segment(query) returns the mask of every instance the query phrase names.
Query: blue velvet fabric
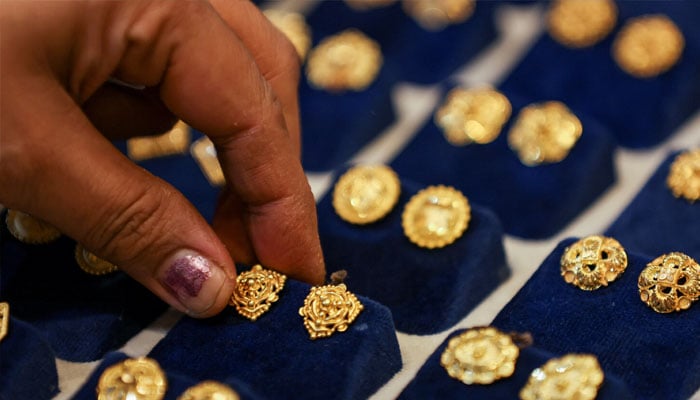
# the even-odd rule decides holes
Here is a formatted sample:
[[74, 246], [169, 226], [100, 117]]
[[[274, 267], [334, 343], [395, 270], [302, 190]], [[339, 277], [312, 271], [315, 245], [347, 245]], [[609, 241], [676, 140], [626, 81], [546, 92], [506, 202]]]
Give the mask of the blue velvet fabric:
[[497, 34], [494, 19], [494, 12], [500, 3], [491, 1], [478, 1], [471, 17], [464, 22], [448, 26], [441, 31], [429, 31], [423, 28], [404, 11], [400, 0], [389, 6], [359, 11], [350, 7], [343, 1], [323, 1], [307, 16], [307, 22], [311, 27], [314, 38], [323, 36], [353, 27], [361, 30], [377, 41], [381, 45], [386, 67], [394, 81], [407, 81], [422, 84], [436, 83], [445, 79], [494, 40]]
[[230, 307], [215, 317], [203, 321], [184, 317], [155, 347], [148, 356], [157, 360], [164, 369], [196, 380], [209, 379], [224, 381], [234, 378], [247, 383], [258, 393], [269, 398], [286, 398], [298, 396], [302, 393], [305, 399], [359, 399], [368, 397], [393, 376], [402, 367], [401, 357], [390, 312], [385, 307], [366, 298], [357, 296], [365, 307], [346, 332], [336, 333], [330, 337], [311, 340], [303, 324], [303, 318], [297, 313], [310, 289], [310, 285], [288, 279], [278, 301], [256, 321], [252, 322], [238, 315], [234, 308]]
[[2, 257], [2, 278], [0, 282], [0, 301], [9, 301], [12, 314], [33, 325], [48, 342], [57, 356], [66, 360], [80, 362], [96, 360], [109, 351], [119, 347], [150, 323], [166, 309], [166, 305], [149, 291], [122, 272], [101, 276], [88, 275], [79, 268], [74, 258], [75, 242], [64, 236], [52, 243], [43, 245], [30, 245], [19, 242], [8, 233], [3, 223], [0, 235], [0, 253]]
[[0, 400], [26, 399], [39, 400], [53, 398], [59, 391], [55, 357], [50, 346], [42, 334], [33, 326], [13, 316], [14, 312], [13, 304], [10, 304], [10, 317], [7, 336], [0, 343]]
[[568, 239], [559, 244], [544, 261], [526, 284], [495, 318], [491, 324], [505, 331], [530, 332], [539, 347], [555, 353], [581, 352], [596, 354], [604, 370], [620, 377], [636, 399], [688, 399], [700, 386], [700, 349], [697, 344], [700, 331], [700, 307], [696, 304], [685, 311], [666, 314], [658, 314], [640, 300], [637, 285], [638, 276], [652, 258], [628, 250], [629, 263], [626, 271], [607, 287], [592, 291], [584, 291], [564, 282], [560, 274], [560, 259], [565, 247], [576, 240]]
[[392, 211], [380, 221], [366, 225], [353, 225], [341, 219], [335, 212], [332, 205], [332, 189], [318, 204], [319, 232], [327, 266], [346, 270], [348, 274], [345, 281], [358, 293], [373, 299], [389, 307], [398, 330], [412, 334], [431, 334], [445, 330], [463, 318], [510, 274], [506, 261], [502, 241], [502, 229], [496, 216], [489, 210], [472, 203], [471, 219], [464, 235], [452, 244], [440, 249], [424, 249], [410, 242], [403, 232], [400, 218], [407, 200], [425, 186], [403, 179], [399, 201]]
[[625, 248], [643, 253], [648, 256], [654, 258], [660, 255], [674, 251], [679, 251], [689, 255], [696, 260], [700, 260], [700, 202], [691, 203], [684, 198], [675, 198], [666, 184], [666, 180], [670, 170], [670, 165], [680, 152], [676, 152], [668, 156], [646, 184], [618, 218], [611, 225], [606, 231], [605, 235], [615, 237]]
[[546, 238], [556, 233], [587, 207], [615, 181], [615, 174], [613, 162], [614, 142], [608, 130], [595, 119], [574, 109], [583, 126], [583, 134], [566, 158], [562, 162], [531, 167], [522, 164], [515, 153], [507, 145], [507, 134], [520, 109], [532, 102], [542, 102], [550, 99], [535, 97], [526, 98], [510, 92], [504, 92], [513, 105], [513, 116], [495, 141], [485, 145], [472, 144], [464, 147], [456, 147], [447, 142], [440, 129], [431, 118], [407, 146], [391, 164], [400, 176], [424, 183], [439, 183], [455, 186], [476, 203], [490, 208], [498, 215], [506, 232], [513, 235], [530, 239]]
[[[672, 1], [617, 1], [619, 12], [617, 28], [606, 39], [594, 46], [583, 49], [570, 49], [556, 42], [545, 33], [521, 62], [501, 85], [503, 89], [534, 97], [560, 100], [572, 107], [595, 117], [611, 130], [621, 145], [634, 148], [650, 147], [659, 143], [665, 139], [700, 106], [700, 2], [693, 0]], [[684, 35], [686, 44], [682, 57], [673, 68], [655, 78], [641, 79], [630, 76], [618, 67], [611, 54], [615, 35], [628, 19], [642, 15], [664, 13], [677, 24]]]
[[[516, 368], [512, 376], [504, 378], [487, 385], [467, 385], [449, 376], [444, 368], [440, 364], [440, 359], [450, 339], [463, 333], [466, 330], [460, 330], [452, 333], [437, 349], [420, 369], [415, 377], [400, 394], [399, 399], [465, 399], [506, 400], [517, 399], [519, 391], [525, 386], [532, 370], [545, 364], [549, 359], [559, 357], [564, 354], [553, 354], [537, 347], [537, 338], [534, 338], [534, 345], [520, 350], [520, 353], [516, 361]], [[605, 379], [598, 392], [596, 399], [601, 400], [622, 400], [634, 398], [621, 380], [617, 377], [605, 371]]]
[[[88, 400], [95, 399], [97, 386], [102, 373], [109, 367], [129, 358], [126, 354], [114, 352], [106, 355], [102, 362], [93, 372], [77, 393], [73, 397], [74, 400]], [[195, 380], [189, 377], [180, 375], [169, 370], [164, 370], [167, 381], [167, 388], [164, 398], [166, 400], [175, 400], [190, 387], [195, 385], [206, 379], [199, 380]], [[231, 379], [218, 382], [228, 385], [239, 395], [242, 400], [262, 400], [265, 398], [255, 392], [246, 384], [235, 379]]]

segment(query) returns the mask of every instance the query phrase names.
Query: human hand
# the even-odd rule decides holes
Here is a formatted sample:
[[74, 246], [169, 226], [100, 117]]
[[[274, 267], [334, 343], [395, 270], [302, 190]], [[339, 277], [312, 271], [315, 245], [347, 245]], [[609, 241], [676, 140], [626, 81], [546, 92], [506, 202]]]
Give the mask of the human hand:
[[[152, 1], [104, 2], [0, 1], [0, 66], [2, 73], [0, 95], [0, 203], [28, 213], [51, 224], [100, 257], [114, 263], [175, 308], [197, 317], [211, 316], [225, 308], [235, 284], [235, 261], [247, 263], [258, 262], [296, 278], [322, 284], [325, 273], [316, 224], [315, 203], [299, 161], [300, 143], [296, 88], [300, 69], [294, 47], [247, 0], [178, 1], [156, 0]], [[209, 136], [214, 143], [227, 181], [211, 228], [178, 190], [132, 163], [112, 146], [110, 139], [156, 134], [167, 130], [179, 118]], [[111, 78], [146, 87], [141, 91], [110, 83]]]

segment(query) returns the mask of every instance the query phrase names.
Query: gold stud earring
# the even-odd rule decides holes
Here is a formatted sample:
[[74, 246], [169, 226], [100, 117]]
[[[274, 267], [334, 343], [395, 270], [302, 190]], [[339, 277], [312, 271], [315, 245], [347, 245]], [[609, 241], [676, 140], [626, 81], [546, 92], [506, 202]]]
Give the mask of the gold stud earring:
[[627, 268], [628, 260], [626, 252], [619, 242], [613, 238], [597, 235], [593, 235], [581, 239], [565, 249], [560, 262], [562, 276], [566, 282], [588, 291], [597, 289], [615, 280]]
[[238, 275], [236, 287], [234, 290], [229, 304], [234, 306], [239, 314], [253, 321], [269, 310], [272, 304], [279, 299], [279, 293], [283, 288], [286, 280], [286, 276], [277, 272], [264, 269], [259, 263], [251, 269]]
[[331, 336], [334, 332], [344, 332], [364, 308], [360, 301], [351, 293], [347, 289], [345, 284], [329, 285], [312, 287], [310, 292], [304, 300], [304, 305], [299, 309], [299, 313], [303, 318], [304, 325], [312, 339], [327, 337]]
[[595, 356], [586, 354], [568, 354], [562, 357], [549, 360], [542, 366], [533, 370], [525, 386], [521, 389], [519, 396], [521, 400], [549, 400], [564, 399], [593, 400], [597, 395], [598, 391], [604, 380], [604, 374]]
[[667, 178], [667, 185], [675, 197], [679, 198], [682, 197], [692, 203], [700, 199], [700, 149], [695, 149], [680, 153], [674, 160], [670, 167], [669, 174]]
[[603, 40], [613, 29], [617, 21], [617, 8], [613, 0], [556, 0], [551, 3], [547, 17], [547, 26], [550, 36], [559, 43], [572, 48], [581, 48], [591, 46]]
[[355, 224], [363, 225], [378, 221], [389, 213], [397, 203], [400, 193], [400, 182], [398, 176], [390, 167], [382, 165], [372, 166], [355, 166], [342, 175], [335, 185], [333, 193], [333, 206], [336, 212], [343, 220]]
[[165, 374], [156, 361], [152, 359], [144, 357], [128, 359], [107, 368], [102, 374], [99, 380], [97, 388], [97, 396], [98, 400], [124, 399], [147, 400], [159, 400], [163, 398], [167, 389], [167, 380]]
[[421, 247], [431, 249], [444, 247], [456, 241], [466, 230], [471, 217], [471, 209], [467, 199], [459, 190], [449, 187], [440, 185], [438, 186], [430, 186], [420, 191], [409, 200], [404, 209], [402, 216], [402, 226], [405, 234], [411, 242]]
[[115, 265], [105, 260], [98, 257], [84, 248], [81, 244], [77, 244], [74, 252], [76, 261], [79, 267], [85, 272], [92, 275], [105, 275], [117, 271], [119, 268]]
[[700, 266], [694, 259], [683, 253], [677, 252], [662, 255], [650, 262], [640, 274], [638, 280], [638, 287], [641, 300], [655, 311], [659, 313], [668, 313], [688, 309], [700, 296]]
[[21, 211], [9, 209], [6, 215], [6, 225], [10, 233], [17, 239], [24, 243], [33, 244], [45, 244], [54, 241], [60, 237], [61, 233], [55, 228], [47, 223]]
[[240, 397], [236, 391], [224, 384], [214, 381], [208, 380], [210, 381], [204, 381], [187, 389], [183, 394], [179, 396], [177, 400], [239, 400]]

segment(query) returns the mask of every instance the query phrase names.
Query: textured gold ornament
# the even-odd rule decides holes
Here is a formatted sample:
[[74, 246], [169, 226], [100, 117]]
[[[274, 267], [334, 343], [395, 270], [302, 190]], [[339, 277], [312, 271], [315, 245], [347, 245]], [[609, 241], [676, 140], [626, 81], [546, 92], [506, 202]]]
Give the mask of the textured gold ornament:
[[613, 44], [613, 56], [620, 68], [632, 76], [639, 78], [650, 78], [667, 71], [677, 63], [681, 56], [685, 45], [685, 41], [682, 33], [672, 20], [663, 15], [646, 15], [629, 20], [618, 34]]
[[330, 91], [338, 92], [348, 90], [361, 91], [368, 87], [375, 79], [381, 67], [383, 60], [379, 44], [356, 29], [350, 29], [325, 39], [310, 51], [306, 72], [308, 80], [313, 86]]
[[57, 229], [43, 221], [23, 212], [16, 210], [8, 210], [6, 216], [6, 224], [9, 232], [17, 239], [25, 243], [32, 244], [44, 244], [49, 243], [59, 238], [62, 234]]
[[203, 137], [193, 143], [190, 150], [193, 157], [209, 182], [213, 186], [223, 186], [225, 183], [225, 178], [221, 166], [217, 157], [217, 153], [214, 145], [209, 138]]
[[344, 284], [330, 285], [312, 287], [310, 292], [305, 299], [303, 307], [299, 308], [299, 313], [303, 318], [303, 322], [312, 340], [313, 339], [328, 337], [337, 332], [343, 332], [347, 330], [349, 326], [363, 309], [363, 305], [359, 301], [356, 296], [349, 292]]
[[94, 254], [85, 249], [81, 244], [77, 244], [75, 250], [75, 258], [78, 265], [84, 272], [93, 275], [105, 275], [119, 270], [117, 266], [105, 260], [98, 257]]
[[187, 389], [183, 394], [178, 397], [178, 400], [239, 400], [240, 398], [237, 392], [228, 386], [224, 384], [214, 381], [205, 381]]
[[230, 302], [235, 307], [239, 314], [253, 321], [266, 312], [267, 312], [273, 303], [279, 300], [279, 293], [283, 288], [286, 280], [286, 276], [277, 272], [265, 269], [259, 263], [251, 269], [238, 275], [236, 288], [234, 290]]
[[495, 90], [487, 88], [465, 89], [457, 88], [449, 92], [445, 101], [435, 114], [434, 118], [435, 124], [441, 128], [446, 139], [455, 146], [461, 146], [473, 143], [484, 144], [489, 143], [496, 139], [500, 133], [503, 125], [509, 118], [512, 110], [511, 105], [506, 96]]
[[405, 234], [411, 242], [421, 247], [432, 249], [446, 246], [457, 240], [467, 228], [471, 215], [471, 209], [467, 198], [459, 191], [451, 187], [440, 185], [438, 186], [430, 186], [420, 191], [409, 200], [404, 209], [402, 216], [402, 226]]
[[694, 149], [679, 154], [675, 159], [671, 165], [669, 174], [667, 178], [667, 184], [674, 196], [678, 198], [682, 197], [692, 203], [700, 199], [700, 149]]
[[450, 376], [468, 385], [475, 384], [489, 384], [500, 379], [510, 377], [515, 369], [515, 364], [519, 354], [519, 350], [510, 336], [492, 327], [471, 329], [451, 339], [441, 356], [440, 362]]
[[396, 2], [396, 0], [345, 0], [346, 4], [352, 8], [359, 11], [363, 11], [378, 8], [385, 7], [390, 5]]
[[355, 224], [366, 224], [374, 222], [384, 217], [393, 209], [397, 202], [400, 194], [400, 182], [398, 176], [390, 167], [382, 165], [356, 166], [350, 169], [340, 177], [334, 188], [333, 195], [333, 206], [336, 212], [343, 220]]
[[450, 24], [457, 24], [465, 21], [474, 13], [475, 4], [475, 0], [403, 0], [403, 10], [410, 16], [423, 28], [430, 31], [438, 31], [443, 29]]
[[7, 336], [8, 332], [9, 325], [10, 315], [9, 303], [5, 302], [0, 302], [0, 342]]
[[617, 8], [613, 0], [557, 0], [551, 3], [547, 20], [548, 30], [553, 39], [566, 46], [574, 48], [581, 48], [591, 46], [597, 43], [607, 36], [615, 26], [617, 19]]
[[132, 160], [139, 161], [152, 158], [176, 154], [186, 154], [190, 141], [190, 130], [187, 124], [182, 121], [178, 121], [169, 131], [161, 135], [150, 137], [138, 137], [127, 140], [127, 154]]
[[581, 239], [565, 249], [561, 259], [561, 274], [566, 282], [574, 285], [585, 291], [596, 290], [602, 286], [606, 286], [624, 272], [628, 264], [628, 257], [622, 245], [613, 238], [597, 235], [593, 235]]
[[305, 59], [311, 44], [311, 32], [303, 15], [298, 13], [281, 11], [281, 10], [268, 9], [263, 13], [273, 25], [283, 33], [292, 44], [301, 60]]
[[569, 354], [559, 358], [551, 359], [541, 367], [533, 370], [526, 384], [519, 393], [521, 400], [559, 400], [563, 399], [592, 400], [597, 396], [598, 391], [604, 380], [604, 374], [595, 356], [586, 354]]
[[140, 400], [159, 400], [163, 398], [167, 388], [167, 381], [164, 373], [156, 361], [152, 359], [144, 357], [125, 360], [106, 369], [102, 374], [99, 380], [97, 388], [97, 400], [129, 399]]
[[668, 313], [688, 309], [700, 296], [700, 265], [693, 259], [687, 255], [679, 252], [673, 252], [658, 257], [647, 265], [639, 276], [638, 283], [639, 292], [641, 300], [655, 311], [659, 313]]
[[533, 166], [545, 163], [554, 163], [562, 161], [569, 153], [582, 134], [583, 128], [580, 120], [562, 103], [555, 100], [543, 103], [530, 105], [522, 109], [509, 133], [508, 140], [509, 145], [517, 154], [522, 163], [529, 166]]

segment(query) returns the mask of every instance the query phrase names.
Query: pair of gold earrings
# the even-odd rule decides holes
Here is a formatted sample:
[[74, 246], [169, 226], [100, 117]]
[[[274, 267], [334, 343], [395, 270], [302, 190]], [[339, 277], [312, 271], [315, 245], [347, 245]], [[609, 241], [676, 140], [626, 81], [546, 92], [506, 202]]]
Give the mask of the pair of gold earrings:
[[[504, 333], [493, 327], [480, 327], [470, 329], [459, 335], [452, 338], [441, 355], [440, 362], [450, 376], [468, 385], [477, 384], [486, 385], [511, 376], [515, 370], [521, 347], [524, 347], [530, 343], [520, 343], [516, 346], [516, 341], [522, 342], [521, 335]], [[562, 357], [550, 359], [542, 366], [533, 370], [526, 384], [519, 392], [520, 399], [525, 400], [565, 398], [561, 394], [567, 394], [566, 398], [594, 399], [604, 379], [604, 374], [595, 356], [587, 354], [568, 354]]]
[[[404, 233], [411, 242], [421, 247], [431, 249], [444, 247], [456, 241], [467, 229], [471, 216], [471, 207], [466, 197], [458, 190], [450, 186], [437, 185], [424, 188], [412, 197], [405, 206], [402, 216], [402, 226]], [[339, 178], [333, 190], [333, 206], [337, 214], [344, 220], [353, 224], [364, 225], [375, 222], [385, 217], [396, 205], [400, 195], [401, 185], [397, 175], [390, 167], [382, 165], [359, 165], [350, 169]]]
[[[508, 135], [508, 144], [524, 165], [531, 166], [560, 162], [568, 155], [583, 133], [583, 126], [577, 116], [564, 104], [558, 101], [530, 104], [521, 110]], [[495, 89], [485, 87], [472, 89], [456, 88], [448, 93], [445, 100], [434, 116], [434, 122], [441, 129], [446, 140], [452, 145], [461, 146], [473, 143], [482, 144], [491, 143], [499, 136], [503, 126], [511, 116], [512, 107], [507, 97]]]
[[[638, 278], [638, 289], [641, 300], [658, 313], [669, 313], [687, 309], [700, 298], [700, 265], [688, 255], [678, 252], [672, 252], [658, 257], [649, 263], [640, 274]], [[628, 261], [627, 254], [618, 241], [613, 238], [597, 235], [593, 235], [581, 239], [565, 249], [560, 262], [562, 276], [566, 282], [586, 291], [595, 290], [612, 282], [627, 269]]]
[[[346, 285], [341, 283], [337, 285], [329, 285], [312, 287], [310, 292], [305, 299], [303, 306], [299, 309], [299, 313], [303, 318], [303, 323], [312, 340], [313, 339], [328, 337], [337, 332], [344, 332], [364, 308], [362, 304], [355, 295], [348, 291]], [[283, 288], [286, 281], [286, 275], [267, 269], [258, 264], [251, 269], [238, 275], [236, 288], [235, 288], [229, 304], [235, 307], [240, 315], [253, 321], [269, 310], [273, 303], [279, 300], [279, 293]]]

